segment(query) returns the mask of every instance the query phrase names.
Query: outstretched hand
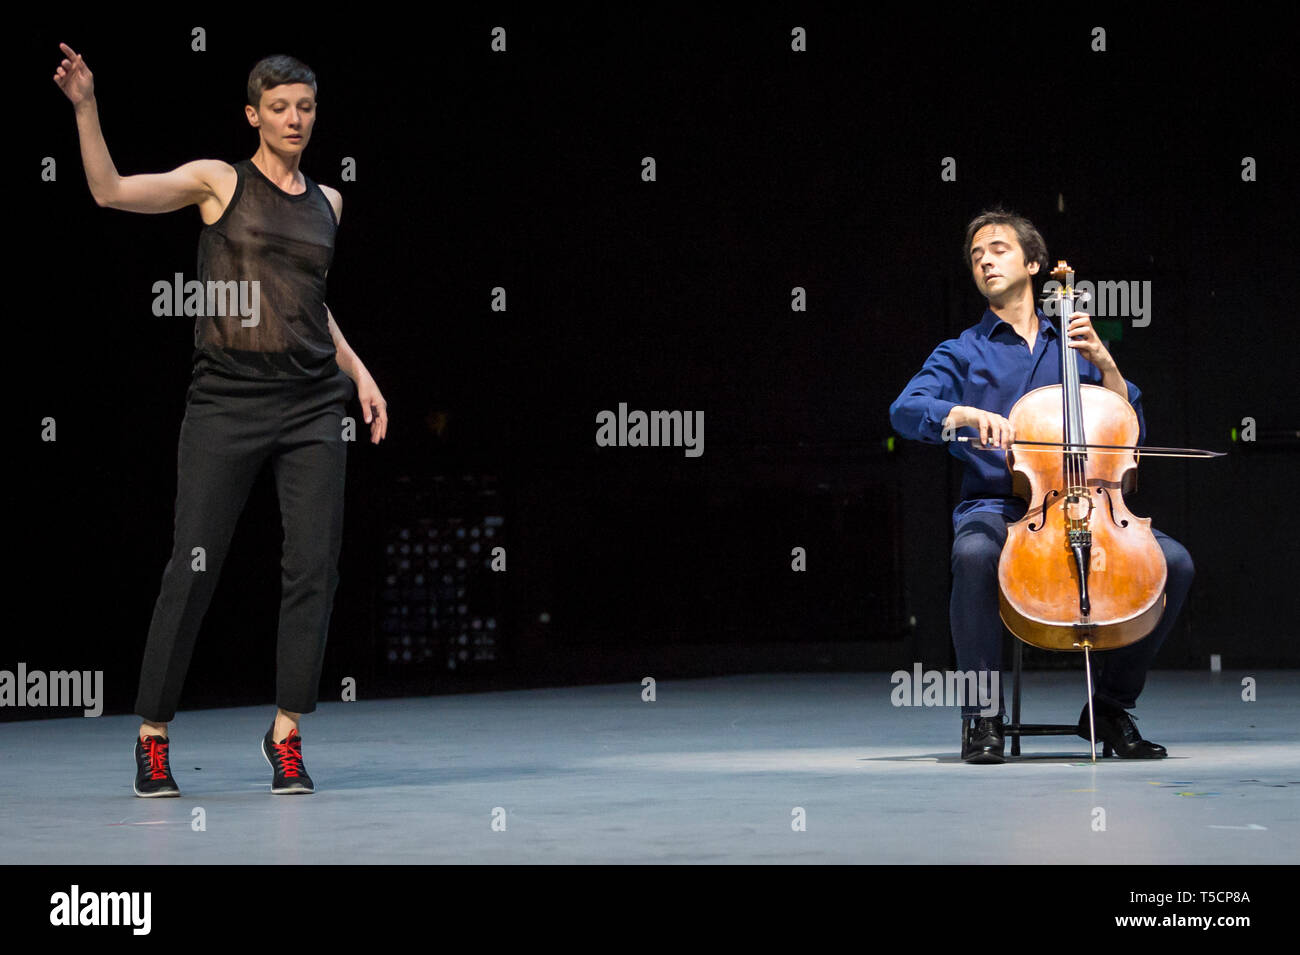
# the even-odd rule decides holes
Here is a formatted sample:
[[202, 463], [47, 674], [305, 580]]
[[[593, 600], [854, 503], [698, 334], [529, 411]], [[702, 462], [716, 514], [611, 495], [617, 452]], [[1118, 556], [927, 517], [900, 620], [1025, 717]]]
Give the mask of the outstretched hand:
[[65, 56], [54, 75], [54, 81], [74, 105], [76, 105], [93, 97], [93, 75], [80, 56], [65, 43], [58, 44]]

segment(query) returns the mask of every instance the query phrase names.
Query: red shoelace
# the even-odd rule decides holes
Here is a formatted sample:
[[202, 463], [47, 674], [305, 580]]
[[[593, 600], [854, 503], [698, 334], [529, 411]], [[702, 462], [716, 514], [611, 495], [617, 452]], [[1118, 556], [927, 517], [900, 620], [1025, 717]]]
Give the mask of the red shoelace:
[[167, 757], [168, 741], [155, 736], [142, 737], [145, 747], [149, 751], [151, 779], [165, 779], [167, 774]]
[[301, 737], [295, 732], [291, 731], [289, 737], [282, 743], [271, 743], [283, 772], [286, 777], [297, 777], [301, 775], [302, 766], [301, 745]]

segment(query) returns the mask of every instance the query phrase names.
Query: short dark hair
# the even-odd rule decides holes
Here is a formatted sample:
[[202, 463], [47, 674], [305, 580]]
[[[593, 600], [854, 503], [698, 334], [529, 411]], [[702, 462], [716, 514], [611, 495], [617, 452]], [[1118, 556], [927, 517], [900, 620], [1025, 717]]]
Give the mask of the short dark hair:
[[966, 230], [962, 256], [964, 266], [967, 272], [971, 270], [970, 248], [974, 235], [982, 228], [992, 225], [1008, 225], [1016, 234], [1024, 255], [1024, 265], [1038, 261], [1041, 273], [1046, 273], [1049, 263], [1045, 241], [1029, 219], [1001, 207], [982, 212], [969, 223]]
[[281, 54], [266, 57], [257, 62], [250, 72], [247, 85], [247, 103], [255, 108], [260, 107], [261, 96], [266, 90], [283, 84], [302, 83], [310, 85], [314, 94], [317, 90], [316, 78], [313, 71], [304, 63], [291, 56]]

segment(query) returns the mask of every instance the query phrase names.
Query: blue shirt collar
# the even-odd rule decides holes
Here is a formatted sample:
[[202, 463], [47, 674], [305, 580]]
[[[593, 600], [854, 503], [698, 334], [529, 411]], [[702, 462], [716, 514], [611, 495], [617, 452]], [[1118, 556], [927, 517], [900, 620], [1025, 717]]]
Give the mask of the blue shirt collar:
[[[991, 308], [987, 308], [979, 325], [980, 330], [984, 337], [990, 338], [999, 326], [1006, 327], [1012, 334], [1016, 334], [1013, 328], [993, 312]], [[1058, 333], [1054, 325], [1045, 316], [1040, 308], [1036, 308], [1035, 312], [1039, 319], [1039, 334], [1053, 338], [1057, 337]]]

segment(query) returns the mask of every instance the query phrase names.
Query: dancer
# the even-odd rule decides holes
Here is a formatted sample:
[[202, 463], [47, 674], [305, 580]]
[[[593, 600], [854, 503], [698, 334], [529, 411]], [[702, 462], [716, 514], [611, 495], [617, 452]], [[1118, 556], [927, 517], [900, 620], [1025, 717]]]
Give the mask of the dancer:
[[314, 72], [291, 56], [270, 56], [256, 63], [248, 77], [246, 117], [260, 139], [253, 157], [231, 164], [218, 160], [195, 160], [164, 174], [120, 176], [110, 158], [98, 117], [92, 74], [82, 57], [64, 43], [54, 81], [73, 104], [87, 182], [99, 207], [158, 214], [197, 204], [205, 227], [200, 234], [197, 277], [205, 292], [196, 325], [192, 377], [179, 439], [174, 541], [149, 629], [134, 712], [144, 718], [135, 742], [135, 794], [146, 798], [181, 795], [170, 769], [167, 724], [173, 719], [196, 639], [252, 482], [268, 460], [273, 469], [283, 521], [282, 595], [277, 639], [276, 714], [260, 746], [272, 770], [272, 794], [301, 794], [315, 791], [302, 759], [300, 719], [315, 709], [332, 604], [338, 581], [347, 443], [342, 420], [352, 396], [359, 398], [373, 445], [387, 435], [387, 405], [371, 375], [346, 341], [325, 302], [326, 285], [342, 203], [340, 192], [304, 176], [299, 167], [315, 123], [317, 86]]

